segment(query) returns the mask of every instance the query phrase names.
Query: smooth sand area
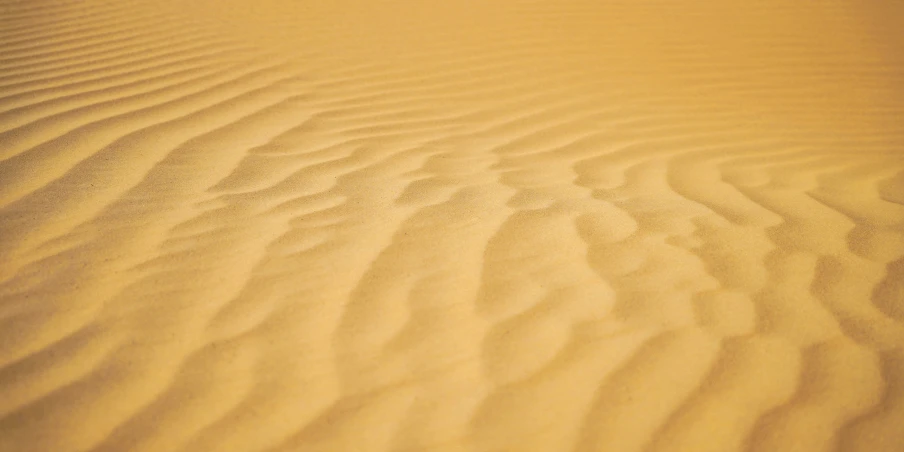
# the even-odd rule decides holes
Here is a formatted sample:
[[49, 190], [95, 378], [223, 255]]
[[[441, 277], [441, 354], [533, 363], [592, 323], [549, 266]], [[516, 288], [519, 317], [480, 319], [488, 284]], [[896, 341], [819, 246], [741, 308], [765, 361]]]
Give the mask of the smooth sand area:
[[0, 0], [0, 452], [345, 452], [675, 452], [904, 452], [904, 31], [904, 3], [893, 0], [763, 1], [579, 0]]

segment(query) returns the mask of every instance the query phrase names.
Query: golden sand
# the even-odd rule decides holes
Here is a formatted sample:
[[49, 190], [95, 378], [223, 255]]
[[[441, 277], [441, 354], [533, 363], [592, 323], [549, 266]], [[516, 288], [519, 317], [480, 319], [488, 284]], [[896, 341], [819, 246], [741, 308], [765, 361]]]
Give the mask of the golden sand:
[[0, 0], [0, 452], [249, 451], [904, 452], [904, 32], [904, 6], [895, 0], [766, 1], [568, 0], [417, 1], [413, 0]]

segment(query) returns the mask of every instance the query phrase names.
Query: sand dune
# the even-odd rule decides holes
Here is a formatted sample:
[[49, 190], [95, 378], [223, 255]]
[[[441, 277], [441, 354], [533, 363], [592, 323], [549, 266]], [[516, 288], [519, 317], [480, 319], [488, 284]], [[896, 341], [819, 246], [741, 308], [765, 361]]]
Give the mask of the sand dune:
[[339, 0], [0, 1], [0, 451], [656, 451], [904, 451], [904, 60], [903, 9], [894, 1], [763, 2], [545, 1], [434, 2]]

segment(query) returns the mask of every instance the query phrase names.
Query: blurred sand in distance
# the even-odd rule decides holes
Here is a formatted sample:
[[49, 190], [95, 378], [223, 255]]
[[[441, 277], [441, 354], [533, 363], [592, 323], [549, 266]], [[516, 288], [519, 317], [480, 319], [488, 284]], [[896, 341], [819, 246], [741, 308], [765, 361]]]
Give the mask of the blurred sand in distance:
[[521, 0], [453, 1], [278, 0], [0, 1], [0, 452], [249, 451], [904, 452], [904, 31], [904, 5], [891, 0], [802, 2]]

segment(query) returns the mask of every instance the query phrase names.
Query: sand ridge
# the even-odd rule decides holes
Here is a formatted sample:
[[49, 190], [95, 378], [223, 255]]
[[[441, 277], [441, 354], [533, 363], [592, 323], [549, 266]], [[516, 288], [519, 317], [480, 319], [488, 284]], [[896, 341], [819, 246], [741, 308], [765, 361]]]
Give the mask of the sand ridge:
[[819, 4], [692, 2], [491, 1], [474, 2], [228, 0], [0, 2], [0, 451], [858, 451], [899, 452], [904, 444], [904, 114], [902, 38], [895, 25], [904, 12], [889, 2], [832, 1]]

